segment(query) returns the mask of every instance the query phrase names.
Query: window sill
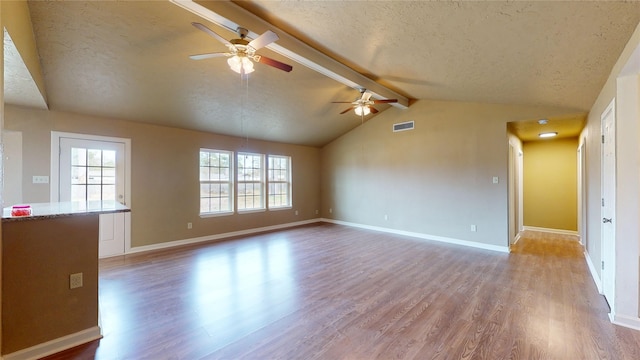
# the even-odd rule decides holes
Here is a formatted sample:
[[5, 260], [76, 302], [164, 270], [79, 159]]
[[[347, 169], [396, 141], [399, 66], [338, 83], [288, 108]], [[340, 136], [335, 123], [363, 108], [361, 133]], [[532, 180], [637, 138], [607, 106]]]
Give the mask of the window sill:
[[232, 212], [209, 213], [202, 213], [198, 216], [201, 218], [202, 218], [221, 217], [226, 216], [234, 215], [234, 212], [230, 211]]
[[291, 210], [292, 208], [292, 206], [284, 206], [280, 207], [275, 207], [267, 209], [270, 211], [276, 211], [287, 210]]
[[261, 209], [252, 209], [242, 210], [238, 210], [238, 214], [244, 214], [255, 213], [264, 212], [267, 210], [263, 208]]

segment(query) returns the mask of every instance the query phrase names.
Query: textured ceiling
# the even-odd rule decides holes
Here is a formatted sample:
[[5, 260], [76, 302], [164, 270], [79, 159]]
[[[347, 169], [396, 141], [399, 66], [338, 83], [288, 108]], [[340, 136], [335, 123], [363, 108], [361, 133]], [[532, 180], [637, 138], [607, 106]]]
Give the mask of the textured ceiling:
[[[288, 33], [397, 92], [413, 99], [433, 99], [554, 106], [581, 113], [588, 111], [626, 42], [640, 20], [640, 2], [432, 2], [252, 1], [238, 3], [243, 7]], [[189, 54], [226, 51], [223, 45], [190, 25], [194, 21], [202, 22], [227, 39], [236, 38], [235, 34], [203, 19], [167, 1], [30, 1], [29, 5], [44, 76], [49, 108], [53, 109], [282, 142], [321, 146], [359, 125], [362, 121], [352, 113], [337, 115], [344, 107], [330, 101], [352, 100], [358, 95], [356, 91], [265, 48], [258, 52], [293, 65], [293, 72], [287, 73], [259, 64], [246, 83], [229, 70], [224, 58], [195, 61], [188, 59]], [[251, 30], [257, 24], [241, 24]]]
[[10, 36], [5, 29], [4, 32], [4, 59], [5, 63], [4, 86], [4, 98], [5, 102], [16, 105], [41, 109], [46, 109], [47, 105], [39, 91], [36, 84], [23, 61]]

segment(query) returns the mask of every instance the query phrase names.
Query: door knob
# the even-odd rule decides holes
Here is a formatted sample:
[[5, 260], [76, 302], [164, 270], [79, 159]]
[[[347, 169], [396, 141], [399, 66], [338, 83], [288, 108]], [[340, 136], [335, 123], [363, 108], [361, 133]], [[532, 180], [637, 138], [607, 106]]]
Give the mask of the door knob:
[[612, 219], [611, 218], [607, 219], [608, 218], [603, 218], [602, 221], [604, 223], [612, 223]]

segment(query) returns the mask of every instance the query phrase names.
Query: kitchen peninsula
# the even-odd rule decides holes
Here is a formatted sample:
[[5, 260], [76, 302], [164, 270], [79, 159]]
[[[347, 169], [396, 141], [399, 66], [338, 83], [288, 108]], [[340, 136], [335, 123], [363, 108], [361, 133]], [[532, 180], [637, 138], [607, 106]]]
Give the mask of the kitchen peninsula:
[[27, 216], [11, 216], [11, 208], [3, 208], [2, 225], [2, 356], [6, 359], [24, 359], [39, 356], [100, 338], [101, 334], [98, 322], [98, 272], [99, 216], [106, 213], [129, 212], [130, 208], [113, 201], [98, 201], [94, 202], [70, 202], [30, 204], [32, 213]]

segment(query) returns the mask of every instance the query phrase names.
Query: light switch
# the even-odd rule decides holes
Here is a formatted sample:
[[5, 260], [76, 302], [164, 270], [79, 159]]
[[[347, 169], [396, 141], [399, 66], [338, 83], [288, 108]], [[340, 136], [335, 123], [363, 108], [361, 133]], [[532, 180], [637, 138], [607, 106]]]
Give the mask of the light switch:
[[493, 184], [498, 184], [499, 182], [499, 178], [500, 177], [494, 176], [492, 180]]
[[33, 176], [32, 179], [32, 183], [37, 184], [48, 184], [49, 182], [49, 176]]

